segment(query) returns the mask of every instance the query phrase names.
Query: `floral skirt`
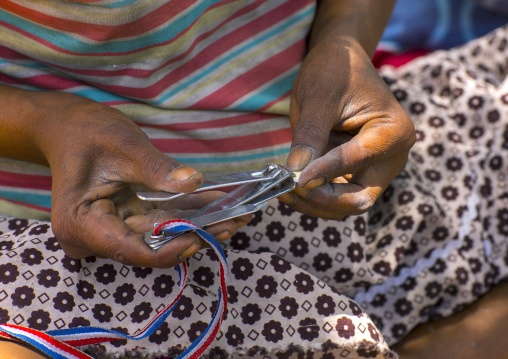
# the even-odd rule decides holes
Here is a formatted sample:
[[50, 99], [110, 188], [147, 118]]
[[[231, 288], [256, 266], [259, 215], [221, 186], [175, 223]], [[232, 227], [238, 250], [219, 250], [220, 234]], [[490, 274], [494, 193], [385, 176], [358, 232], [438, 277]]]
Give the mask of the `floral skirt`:
[[[435, 52], [396, 69], [386, 67], [379, 70], [396, 97], [414, 120], [418, 140], [412, 150], [406, 167], [367, 214], [336, 221], [317, 219], [298, 213], [275, 201], [256, 214], [253, 221], [224, 245], [229, 267], [228, 292], [228, 310], [216, 339], [204, 356], [214, 358], [235, 356], [283, 358], [305, 352], [313, 352], [316, 358], [396, 358], [388, 346], [403, 338], [417, 324], [448, 316], [464, 308], [508, 275], [508, 136], [508, 26], [452, 51]], [[105, 259], [72, 260], [64, 255], [52, 233], [50, 223], [0, 216], [0, 323], [14, 324], [43, 331], [88, 326], [108, 328], [132, 335], [173, 299], [178, 290], [177, 270], [130, 267]], [[168, 318], [155, 332], [141, 340], [119, 340], [80, 348], [98, 358], [125, 357], [175, 357], [191, 344], [207, 326], [217, 306], [218, 258], [212, 249], [200, 251], [188, 260], [189, 280], [180, 300]]]

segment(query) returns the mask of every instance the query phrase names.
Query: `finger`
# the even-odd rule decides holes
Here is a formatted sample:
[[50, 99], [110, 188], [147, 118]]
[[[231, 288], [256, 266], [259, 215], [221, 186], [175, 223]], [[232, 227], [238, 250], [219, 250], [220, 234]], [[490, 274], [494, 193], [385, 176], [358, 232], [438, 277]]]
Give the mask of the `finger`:
[[253, 218], [253, 214], [248, 214], [238, 217], [234, 218], [235, 221], [237, 225], [237, 228], [240, 228], [246, 225], [251, 222]]
[[302, 104], [298, 103], [294, 94], [292, 94], [291, 102], [290, 115], [293, 131], [291, 149], [286, 163], [288, 168], [292, 171], [300, 171], [304, 169], [308, 163], [322, 155], [325, 151], [328, 143], [329, 134], [334, 122], [334, 115], [331, 113], [324, 113], [323, 107], [318, 109], [316, 104], [322, 103], [318, 100], [308, 99]]
[[193, 168], [186, 166], [167, 157], [162, 154], [157, 153], [150, 159], [142, 163], [141, 168], [144, 172], [144, 181], [141, 183], [155, 190], [180, 193], [183, 192], [190, 192], [200, 187], [203, 182], [203, 175]]
[[[330, 181], [337, 177], [352, 174], [357, 174], [375, 165], [401, 153], [407, 154], [405, 143], [400, 143], [403, 137], [401, 134], [401, 127], [389, 119], [381, 118], [371, 120], [363, 126], [359, 133], [349, 141], [331, 150], [321, 157], [312, 162], [301, 174], [299, 180], [300, 187], [311, 189]], [[390, 173], [392, 178], [397, 174]]]
[[134, 196], [134, 194], [130, 194], [130, 197], [119, 198], [117, 197], [113, 198], [112, 200], [116, 208], [116, 212], [118, 217], [123, 220], [135, 215], [141, 215], [146, 213], [154, 208], [153, 204], [150, 202], [141, 200]]
[[279, 199], [294, 209], [306, 214], [330, 219], [334, 218], [337, 219], [349, 215], [361, 214], [370, 209], [391, 181], [394, 173], [399, 173], [402, 169], [404, 165], [404, 154], [401, 159], [396, 158], [377, 163], [369, 167], [365, 170], [353, 176], [348, 175], [335, 178], [332, 182], [323, 184], [318, 187], [311, 189], [297, 187], [294, 192], [283, 195]]
[[155, 224], [165, 222], [170, 220], [181, 219], [193, 213], [193, 210], [188, 210], [184, 211], [176, 209], [170, 210], [154, 209], [142, 214], [134, 215], [126, 219], [125, 218], [125, 222], [134, 232], [142, 234], [144, 233], [153, 231]]
[[205, 227], [205, 230], [211, 234], [220, 242], [226, 241], [232, 237], [236, 233], [238, 228], [235, 220], [232, 219], [224, 221]]
[[357, 215], [365, 212], [371, 208], [377, 197], [382, 191], [379, 187], [372, 187], [364, 188], [354, 183], [328, 183], [308, 192], [305, 198], [300, 196], [295, 193], [287, 194], [279, 198], [282, 202], [286, 204], [291, 208], [299, 212], [312, 216], [327, 219], [332, 219], [336, 220], [351, 215]]
[[357, 133], [354, 133], [342, 131], [333, 131], [333, 129], [329, 136], [329, 140], [326, 152], [327, 152], [351, 140]]
[[185, 209], [192, 209], [196, 210], [202, 208], [225, 195], [225, 193], [220, 191], [208, 191], [194, 194], [186, 194], [177, 198], [166, 201], [158, 202], [154, 202], [155, 206], [160, 209], [168, 210], [176, 208]]
[[92, 203], [79, 217], [80, 221], [73, 227], [78, 229], [78, 233], [75, 239], [76, 246], [83, 248], [91, 255], [106, 258], [111, 258], [125, 264], [138, 266], [159, 267], [173, 267], [200, 249], [202, 245], [202, 239], [195, 234], [191, 233], [180, 236], [161, 248], [155, 251], [148, 247], [144, 241], [144, 234], [136, 233], [123, 221], [117, 217], [111, 201], [105, 200], [99, 200]]
[[155, 148], [145, 135], [145, 141], [139, 139], [123, 150], [129, 153], [126, 163], [122, 164], [128, 168], [119, 168], [118, 171], [125, 174], [123, 181], [127, 183], [136, 183], [157, 191], [178, 192], [190, 192], [200, 187], [203, 182], [203, 175], [195, 169], [187, 166], [176, 160], [170, 157], [165, 155]]
[[[130, 217], [125, 221], [130, 228], [137, 233], [144, 233], [153, 231], [154, 227], [154, 223], [161, 223], [175, 219], [175, 215], [170, 212], [157, 209], [148, 212], [146, 215], [138, 215]], [[236, 220], [230, 219], [208, 226], [204, 228], [207, 232], [211, 234], [220, 242], [227, 240], [237, 232], [238, 226]], [[184, 217], [192, 213], [192, 209], [178, 213]]]

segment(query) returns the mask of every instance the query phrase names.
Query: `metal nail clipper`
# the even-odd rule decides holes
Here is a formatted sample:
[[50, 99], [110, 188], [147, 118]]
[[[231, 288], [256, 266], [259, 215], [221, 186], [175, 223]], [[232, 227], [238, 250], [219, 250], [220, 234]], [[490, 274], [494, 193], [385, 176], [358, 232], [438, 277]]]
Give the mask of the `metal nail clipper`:
[[[282, 166], [274, 164], [269, 164], [260, 171], [243, 172], [219, 175], [215, 174], [204, 176], [204, 185], [191, 193], [196, 193], [208, 190], [213, 190], [226, 187], [237, 186], [234, 190], [183, 219], [193, 222], [200, 228], [236, 217], [255, 212], [264, 207], [269, 200], [293, 190], [296, 186], [297, 174], [288, 170]], [[162, 231], [160, 235], [155, 235], [149, 231], [145, 236], [145, 241], [149, 247], [155, 250], [182, 233], [167, 235]], [[184, 193], [154, 192], [137, 192], [138, 198], [149, 201], [167, 201], [185, 195]]]

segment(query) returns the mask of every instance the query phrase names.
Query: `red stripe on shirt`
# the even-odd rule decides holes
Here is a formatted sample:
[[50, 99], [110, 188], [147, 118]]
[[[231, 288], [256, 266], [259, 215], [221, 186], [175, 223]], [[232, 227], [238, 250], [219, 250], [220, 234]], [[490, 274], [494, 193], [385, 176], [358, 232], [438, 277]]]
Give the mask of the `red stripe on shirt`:
[[7, 186], [18, 188], [28, 188], [40, 190], [51, 190], [51, 176], [31, 175], [25, 174], [21, 174], [10, 172], [0, 171], [0, 184]]
[[[226, 85], [209, 95], [190, 107], [191, 108], [226, 108], [242, 97], [246, 95], [254, 89], [258, 88], [269, 82], [275, 76], [272, 74], [282, 74], [293, 67], [299, 64], [304, 55], [304, 40], [295, 43], [283, 51], [259, 64], [245, 73], [237, 77]], [[266, 71], [267, 67], [273, 71]]]
[[223, 128], [231, 126], [264, 121], [274, 117], [273, 115], [268, 115], [257, 113], [247, 113], [241, 115], [215, 119], [207, 121], [174, 123], [166, 124], [155, 124], [137, 123], [138, 127], [157, 128], [175, 132], [180, 131], [186, 131], [208, 129]]
[[[102, 77], [115, 76], [126, 76], [134, 78], [147, 78], [152, 74], [171, 64], [181, 60], [187, 57], [202, 40], [207, 38], [228, 23], [243, 15], [252, 11], [258, 6], [263, 4], [265, 0], [259, 0], [246, 7], [241, 9], [212, 29], [196, 37], [186, 51], [159, 66], [149, 70], [125, 67], [109, 70], [100, 70], [88, 69], [84, 70], [71, 68], [52, 64], [52, 66], [67, 72], [81, 75]], [[186, 32], [181, 32], [172, 39], [164, 43], [159, 44], [158, 46], [165, 46], [173, 42], [184, 34]], [[122, 53], [115, 53], [114, 55], [122, 56]]]
[[34, 60], [30, 58], [9, 48], [0, 45], [0, 57], [7, 60], [29, 60], [33, 61]]
[[14, 78], [5, 74], [0, 73], [0, 82], [11, 85], [27, 85], [32, 86], [46, 90], [63, 91], [72, 89], [72, 88], [86, 85], [78, 81], [71, 80], [61, 77], [53, 75], [45, 74], [22, 78]]
[[[74, 21], [49, 15], [14, 3], [10, 1], [3, 4], [3, 8], [15, 15], [23, 18], [31, 22], [39, 24], [49, 28], [76, 34], [95, 41], [109, 41], [121, 38], [132, 37], [141, 35], [169, 21], [194, 4], [197, 0], [180, 0], [176, 2], [171, 1], [164, 4], [160, 7], [140, 18], [128, 23], [119, 25], [108, 25], [92, 24], [84, 22]], [[211, 8], [221, 5], [215, 4]]]
[[263, 133], [243, 136], [237, 136], [234, 138], [224, 138], [209, 140], [187, 139], [151, 139], [155, 146], [162, 152], [179, 154], [186, 153], [192, 154], [201, 153], [205, 153], [210, 154], [217, 153], [236, 152], [252, 150], [289, 143], [291, 141], [292, 133], [290, 128]]
[[[216, 41], [197, 54], [193, 55], [193, 58], [181, 66], [166, 75], [160, 80], [153, 84], [142, 89], [115, 85], [95, 84], [96, 86], [108, 91], [128, 97], [134, 97], [142, 99], [152, 99], [156, 97], [165, 90], [195, 72], [200, 70], [216, 58], [230, 50], [239, 44], [251, 38], [253, 33], [258, 33], [279, 22], [281, 18], [288, 17], [290, 13], [298, 11], [301, 7], [297, 1], [289, 1], [274, 9], [261, 18], [258, 18]], [[180, 55], [169, 61], [168, 64], [180, 60]]]

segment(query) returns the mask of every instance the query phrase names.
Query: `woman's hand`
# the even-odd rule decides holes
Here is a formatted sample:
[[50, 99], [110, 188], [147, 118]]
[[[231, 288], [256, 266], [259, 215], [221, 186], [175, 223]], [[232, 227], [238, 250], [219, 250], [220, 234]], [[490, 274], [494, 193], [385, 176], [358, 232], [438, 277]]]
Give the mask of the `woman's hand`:
[[[15, 151], [15, 147], [0, 148], [0, 153], [15, 153], [14, 158], [33, 161], [49, 165], [52, 172], [52, 229], [66, 254], [74, 259], [92, 256], [111, 258], [123, 263], [138, 266], [163, 267], [173, 266], [195, 253], [203, 244], [198, 235], [190, 233], [180, 236], [156, 251], [149, 248], [143, 241], [144, 233], [153, 230], [153, 223], [182, 217], [216, 199], [220, 193], [206, 193], [190, 196], [163, 204], [155, 204], [139, 200], [134, 196], [137, 188], [174, 192], [190, 192], [201, 186], [203, 179], [202, 174], [159, 152], [144, 133], [119, 110], [76, 96], [62, 93], [21, 91], [16, 94], [24, 98], [18, 105], [23, 107], [23, 117], [14, 122], [11, 116], [5, 120], [8, 129], [16, 136], [12, 142], [22, 149], [22, 153]], [[221, 241], [229, 238], [243, 221], [248, 222], [250, 217], [246, 216], [235, 221], [231, 220], [206, 228]], [[3, 94], [7, 97], [8, 88], [2, 86]], [[16, 116], [16, 111], [12, 111], [7, 115]]]
[[311, 49], [303, 63], [293, 87], [290, 116], [293, 133], [292, 147], [287, 163], [290, 170], [302, 172], [299, 178], [299, 185], [294, 192], [281, 196], [280, 200], [296, 210], [309, 215], [330, 219], [339, 219], [347, 215], [359, 214], [368, 210], [396, 175], [404, 168], [409, 151], [415, 140], [414, 128], [410, 119], [391, 93], [373, 66], [365, 47], [351, 33], [341, 37], [340, 26], [335, 34], [330, 30], [334, 25], [328, 20], [322, 28], [328, 30], [324, 36], [315, 35], [311, 40]]

